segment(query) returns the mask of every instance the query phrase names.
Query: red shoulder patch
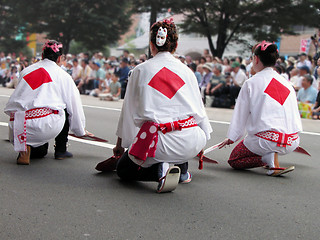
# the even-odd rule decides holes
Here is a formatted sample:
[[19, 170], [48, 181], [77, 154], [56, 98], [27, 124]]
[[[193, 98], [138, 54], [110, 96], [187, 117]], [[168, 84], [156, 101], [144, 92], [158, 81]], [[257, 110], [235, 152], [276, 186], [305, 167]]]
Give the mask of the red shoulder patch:
[[290, 93], [290, 91], [287, 87], [282, 84], [277, 80], [274, 78], [273, 78], [267, 87], [264, 92], [270, 96], [272, 98], [278, 102], [282, 105], [283, 105]]
[[170, 99], [174, 96], [177, 92], [185, 83], [178, 75], [165, 67], [163, 67], [151, 80], [148, 84], [150, 86], [158, 91]]
[[28, 74], [23, 77], [24, 79], [33, 90], [34, 90], [40, 87], [42, 84], [52, 82], [52, 80], [50, 76], [47, 71], [43, 68], [40, 68]]

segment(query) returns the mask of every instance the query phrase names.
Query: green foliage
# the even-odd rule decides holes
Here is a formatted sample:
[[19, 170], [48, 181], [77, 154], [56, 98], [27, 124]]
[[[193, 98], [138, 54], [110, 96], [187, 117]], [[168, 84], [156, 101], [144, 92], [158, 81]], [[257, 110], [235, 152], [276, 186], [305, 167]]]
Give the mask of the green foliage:
[[[263, 0], [259, 1], [253, 0], [177, 0], [172, 2], [173, 11], [185, 14], [186, 20], [182, 25], [183, 31], [191, 33], [198, 33], [207, 37], [212, 54], [216, 56], [221, 57], [227, 45], [232, 41], [236, 41], [240, 40], [242, 35], [247, 34], [252, 35], [255, 40], [266, 40], [275, 41], [280, 34], [293, 34], [291, 27], [294, 25], [302, 25], [313, 26], [319, 24], [316, 20], [319, 16], [319, 0]], [[213, 35], [217, 35], [217, 40], [215, 44], [211, 41]]]
[[[2, 0], [0, 6], [0, 50], [6, 52], [14, 52], [18, 53], [25, 47], [27, 43], [25, 39], [25, 35], [24, 28], [27, 24], [20, 18], [19, 13], [16, 9], [17, 4], [15, 0]], [[20, 38], [15, 39], [18, 35]]]
[[[63, 43], [65, 52], [68, 52], [71, 41], [74, 40], [83, 44], [89, 51], [101, 50], [107, 45], [112, 44], [118, 40], [121, 34], [126, 32], [131, 23], [130, 19], [131, 13], [129, 10], [129, 3], [124, 0], [96, 0], [92, 1], [86, 0], [32, 0], [32, 6], [27, 11], [23, 11], [21, 16], [25, 21], [29, 23], [27, 30], [31, 32], [46, 33], [48, 38], [57, 40]], [[24, 4], [25, 9], [27, 2], [24, 0], [14, 0], [20, 3], [20, 7]]]

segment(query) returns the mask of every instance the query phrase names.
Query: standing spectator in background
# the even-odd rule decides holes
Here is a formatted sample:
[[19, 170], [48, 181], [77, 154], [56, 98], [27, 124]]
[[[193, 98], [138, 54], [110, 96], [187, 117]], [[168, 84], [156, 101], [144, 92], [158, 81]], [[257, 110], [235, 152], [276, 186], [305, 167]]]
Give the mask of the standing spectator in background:
[[129, 54], [130, 54], [128, 50], [123, 50], [123, 54], [122, 59], [127, 59], [128, 64], [130, 61], [130, 59]]
[[290, 72], [294, 69], [295, 59], [294, 57], [289, 57], [287, 61], [288, 63], [286, 71], [287, 75], [288, 74], [290, 80], [291, 75], [290, 77]]
[[296, 91], [298, 91], [301, 87], [301, 80], [299, 74], [299, 70], [296, 68], [295, 68], [291, 70], [290, 73], [290, 81]]
[[230, 87], [230, 91], [231, 103], [232, 107], [234, 107], [236, 99], [238, 96], [242, 86], [247, 79], [247, 77], [245, 73], [240, 68], [240, 63], [236, 61], [234, 61], [231, 66], [232, 68], [231, 76], [233, 85], [231, 86]]
[[320, 84], [319, 82], [318, 92], [315, 105], [312, 111], [312, 118], [316, 120], [319, 119], [320, 119]]
[[312, 67], [312, 65], [310, 61], [308, 60], [307, 55], [306, 53], [301, 53], [299, 56], [299, 62], [297, 63], [297, 67], [299, 68], [305, 66], [307, 66], [309, 69], [309, 71]]
[[312, 86], [313, 80], [312, 76], [309, 74], [307, 74], [303, 76], [302, 83], [302, 87], [298, 92], [297, 99], [299, 102], [308, 103], [314, 104], [316, 102], [317, 94], [317, 90]]
[[177, 58], [184, 64], [186, 64], [185, 59], [187, 58], [183, 55], [181, 55]]
[[192, 57], [190, 56], [186, 56], [186, 60], [185, 58], [186, 62], [187, 66], [188, 65], [192, 63]]
[[142, 63], [146, 61], [147, 61], [148, 58], [146, 54], [141, 54], [139, 58], [139, 62]]
[[313, 75], [315, 78], [316, 79], [318, 79], [319, 78], [318, 71], [320, 64], [320, 58], [318, 58], [316, 62], [316, 64]]
[[200, 64], [205, 64], [206, 62], [206, 58], [205, 57], [201, 57], [200, 60]]
[[81, 79], [78, 85], [78, 88], [80, 92], [80, 94], [84, 94], [87, 89], [88, 83], [89, 85], [89, 80], [91, 73], [92, 70], [89, 65], [89, 61], [86, 59], [82, 59], [81, 62], [81, 66], [82, 68], [80, 73], [80, 77]]
[[119, 81], [121, 85], [121, 99], [124, 99], [127, 85], [128, 79], [128, 75], [130, 70], [128, 66], [128, 62], [127, 58], [124, 58], [121, 60], [119, 72], [118, 73], [119, 77]]
[[209, 49], [204, 49], [203, 53], [203, 57], [207, 58], [205, 57], [210, 56], [210, 52]]
[[79, 65], [78, 60], [77, 58], [74, 58], [72, 63], [73, 63], [72, 73], [72, 77], [76, 85], [78, 86], [78, 85], [81, 80], [81, 73], [82, 67]]

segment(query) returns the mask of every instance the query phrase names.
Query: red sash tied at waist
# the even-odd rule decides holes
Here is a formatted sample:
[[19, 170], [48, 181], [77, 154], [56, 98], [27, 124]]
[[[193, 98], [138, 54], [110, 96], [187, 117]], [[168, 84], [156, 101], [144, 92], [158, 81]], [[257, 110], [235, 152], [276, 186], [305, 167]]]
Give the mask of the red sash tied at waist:
[[276, 142], [278, 147], [282, 147], [291, 146], [292, 142], [298, 139], [299, 136], [298, 133], [288, 134], [283, 133], [274, 131], [265, 131], [255, 134], [255, 135], [263, 139], [268, 140], [274, 142]]
[[[45, 108], [46, 107], [42, 108], [36, 108], [28, 110], [25, 113], [25, 118], [26, 120], [31, 119], [40, 118], [45, 117], [52, 114], [58, 114], [59, 112], [58, 110], [54, 110], [49, 108]], [[14, 112], [10, 114], [10, 121], [14, 121], [14, 114], [15, 114]]]
[[175, 131], [179, 130], [180, 131], [184, 128], [189, 128], [197, 126], [196, 120], [192, 117], [187, 118], [189, 119], [180, 120], [162, 124], [157, 123], [149, 121], [144, 123], [140, 129], [129, 152], [129, 154], [140, 160], [145, 161], [147, 157], [155, 157], [155, 153], [158, 141], [158, 131], [160, 131], [164, 134], [169, 133], [167, 132]]

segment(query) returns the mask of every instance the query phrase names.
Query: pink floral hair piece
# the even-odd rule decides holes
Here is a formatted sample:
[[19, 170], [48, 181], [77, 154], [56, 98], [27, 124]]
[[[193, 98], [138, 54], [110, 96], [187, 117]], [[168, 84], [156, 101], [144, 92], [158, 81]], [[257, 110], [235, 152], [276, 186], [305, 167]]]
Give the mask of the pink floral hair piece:
[[263, 41], [259, 44], [257, 45], [256, 49], [259, 47], [261, 47], [261, 51], [265, 51], [269, 46], [273, 44], [274, 43], [266, 42], [265, 40]]
[[169, 24], [175, 23], [173, 22], [173, 18], [166, 18], [168, 19], [164, 19], [163, 22]]
[[[42, 51], [47, 48], [51, 48], [55, 53], [58, 52], [59, 52], [59, 48], [61, 48], [64, 46], [61, 44], [53, 43], [48, 40], [44, 45], [42, 49]], [[51, 42], [51, 46], [50, 44]]]

